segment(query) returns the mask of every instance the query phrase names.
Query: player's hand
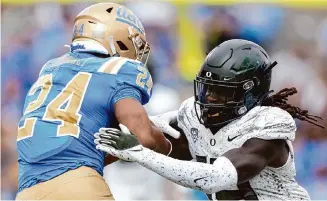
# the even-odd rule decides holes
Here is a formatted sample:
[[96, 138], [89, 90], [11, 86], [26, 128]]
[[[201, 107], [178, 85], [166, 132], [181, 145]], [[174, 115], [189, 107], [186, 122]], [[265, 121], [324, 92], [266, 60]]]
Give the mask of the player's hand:
[[181, 134], [180, 133], [180, 132], [171, 127], [170, 124], [171, 123], [178, 120], [177, 119], [178, 111], [176, 111], [178, 110], [169, 112], [156, 116], [149, 116], [149, 118], [153, 123], [156, 126], [165, 134], [166, 134], [176, 139], [179, 139]]
[[123, 160], [132, 162], [136, 161], [133, 158], [131, 153], [137, 151], [142, 151], [144, 147], [140, 144], [135, 135], [131, 133], [127, 127], [122, 124], [120, 124], [121, 131], [117, 129], [113, 128], [101, 128], [98, 133], [94, 134], [95, 139], [94, 141], [96, 145], [96, 148], [116, 157], [117, 157]]

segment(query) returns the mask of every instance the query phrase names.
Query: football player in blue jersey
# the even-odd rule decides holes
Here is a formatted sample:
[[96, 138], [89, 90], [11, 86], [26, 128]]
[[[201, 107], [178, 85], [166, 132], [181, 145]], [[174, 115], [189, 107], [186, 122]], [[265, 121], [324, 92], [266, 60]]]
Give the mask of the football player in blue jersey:
[[28, 92], [25, 102], [23, 115], [19, 122], [18, 129], [17, 145], [19, 168], [19, 187], [16, 200], [31, 200], [82, 199], [87, 200], [114, 199], [109, 188], [102, 177], [105, 158], [105, 153], [95, 148], [93, 133], [119, 123], [126, 125], [136, 136], [143, 145], [158, 152], [165, 154], [170, 153], [171, 145], [160, 130], [150, 121], [142, 105], [147, 103], [151, 97], [152, 81], [151, 76], [145, 67], [150, 51], [150, 47], [146, 41], [144, 29], [138, 18], [128, 9], [122, 5], [111, 3], [100, 3], [91, 6], [82, 11], [75, 19], [70, 52], [60, 57], [48, 61], [41, 70], [38, 79]]

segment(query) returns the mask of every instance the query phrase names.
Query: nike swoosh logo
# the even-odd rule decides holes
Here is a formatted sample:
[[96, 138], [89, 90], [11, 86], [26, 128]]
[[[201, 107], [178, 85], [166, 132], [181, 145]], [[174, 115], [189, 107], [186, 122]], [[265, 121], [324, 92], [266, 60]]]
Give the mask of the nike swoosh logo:
[[200, 178], [194, 179], [194, 183], [197, 183], [197, 181], [208, 177], [210, 176], [204, 176], [206, 177], [202, 177]]
[[130, 151], [143, 151], [143, 146], [139, 145], [135, 146], [126, 150]]
[[234, 78], [231, 78], [227, 77], [226, 79], [226, 77], [222, 79], [225, 81], [227, 81], [232, 79]]
[[236, 138], [240, 136], [241, 135], [238, 135], [232, 138], [229, 137], [231, 136], [228, 136], [228, 141], [230, 142], [234, 140]]

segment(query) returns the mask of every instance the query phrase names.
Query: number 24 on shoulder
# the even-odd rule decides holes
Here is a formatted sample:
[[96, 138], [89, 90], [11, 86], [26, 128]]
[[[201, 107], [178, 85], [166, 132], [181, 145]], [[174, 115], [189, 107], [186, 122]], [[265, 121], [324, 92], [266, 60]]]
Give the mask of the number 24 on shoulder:
[[147, 79], [149, 72], [148, 74], [148, 70], [144, 67], [140, 66], [139, 65], [138, 70], [141, 71], [138, 75], [136, 80], [136, 84], [143, 88], [146, 86], [144, 85], [146, 85], [148, 89], [147, 88], [147, 93], [150, 95], [152, 87], [153, 85], [152, 78], [149, 74], [149, 78], [146, 82], [146, 77]]

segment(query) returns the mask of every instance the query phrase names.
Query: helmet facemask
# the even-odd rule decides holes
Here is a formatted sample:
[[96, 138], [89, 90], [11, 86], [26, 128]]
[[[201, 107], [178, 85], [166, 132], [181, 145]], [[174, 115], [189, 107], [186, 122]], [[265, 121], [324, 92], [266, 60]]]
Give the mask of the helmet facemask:
[[135, 50], [136, 60], [137, 60], [145, 64], [146, 66], [151, 50], [150, 45], [142, 38], [140, 34], [136, 32], [134, 34], [132, 27], [128, 27], [129, 34], [129, 39], [132, 40]]
[[241, 82], [230, 82], [216, 81], [198, 76], [194, 81], [195, 107], [196, 114], [200, 122], [207, 127], [215, 127], [224, 125], [238, 118], [246, 113], [248, 109], [253, 107], [256, 103], [256, 101], [252, 95], [251, 90], [254, 86], [254, 82], [252, 80], [248, 80]]

